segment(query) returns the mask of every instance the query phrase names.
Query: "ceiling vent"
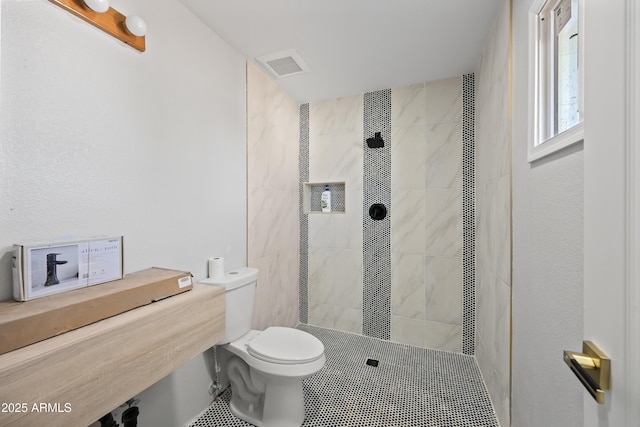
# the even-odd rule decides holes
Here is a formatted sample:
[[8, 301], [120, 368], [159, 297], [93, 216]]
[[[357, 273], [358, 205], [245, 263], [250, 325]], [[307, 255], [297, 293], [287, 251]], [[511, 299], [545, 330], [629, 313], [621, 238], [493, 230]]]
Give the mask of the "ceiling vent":
[[287, 77], [311, 71], [308, 66], [294, 48], [286, 51], [276, 53], [255, 58], [263, 65], [263, 66], [277, 78]]

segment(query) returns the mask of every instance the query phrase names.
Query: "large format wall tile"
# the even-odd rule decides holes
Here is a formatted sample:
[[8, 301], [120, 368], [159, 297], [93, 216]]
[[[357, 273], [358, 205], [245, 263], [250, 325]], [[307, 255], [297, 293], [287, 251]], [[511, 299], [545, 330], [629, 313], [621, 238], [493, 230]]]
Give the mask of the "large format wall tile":
[[425, 85], [425, 92], [427, 109], [425, 119], [426, 123], [459, 122], [462, 118], [462, 77], [456, 77], [448, 79], [427, 82]]
[[476, 356], [501, 424], [509, 426], [509, 393], [511, 252], [511, 147], [510, 92], [509, 78], [510, 74], [509, 53], [510, 1], [503, 0], [500, 13], [490, 35], [476, 75], [476, 157], [477, 207], [476, 228], [477, 232], [476, 285], [477, 290], [476, 319]]
[[461, 261], [459, 256], [452, 257], [426, 257], [425, 270], [425, 295], [426, 319], [432, 321], [457, 325], [462, 325], [462, 289], [461, 285], [462, 269]]
[[426, 298], [425, 291], [425, 270], [424, 255], [407, 253], [392, 252], [392, 292], [391, 296], [392, 308], [392, 313], [398, 316], [415, 319], [425, 319]]
[[298, 320], [299, 244], [298, 184], [298, 152], [299, 144], [298, 125], [299, 105], [252, 65], [247, 63], [247, 238], [247, 257], [248, 265], [259, 269], [259, 282], [256, 292], [253, 327], [260, 329], [275, 325], [294, 326]]
[[425, 195], [426, 209], [425, 218], [426, 230], [425, 251], [426, 255], [433, 256], [448, 256], [461, 255], [462, 246], [461, 203], [462, 205], [461, 190], [457, 189], [425, 189]]
[[297, 207], [298, 201], [297, 191], [267, 188], [253, 185], [248, 187], [248, 196], [251, 206], [251, 214], [248, 218], [248, 231], [251, 235], [251, 246], [249, 250], [250, 258], [255, 259], [272, 254], [276, 252], [285, 251], [298, 246], [298, 226], [299, 220], [297, 210], [292, 210], [293, 205]]
[[362, 308], [362, 293], [361, 289], [362, 277], [362, 272], [355, 268], [362, 260], [361, 251], [350, 249], [327, 248], [309, 250], [309, 296], [311, 300], [334, 306], [341, 306], [347, 308]]
[[362, 184], [363, 169], [362, 124], [363, 105], [362, 95], [309, 104], [309, 159], [308, 169], [310, 182], [325, 182], [336, 181], [345, 183], [345, 213], [307, 214], [308, 248], [308, 274], [306, 288], [308, 295], [308, 322], [315, 325], [360, 333], [362, 329]]
[[424, 83], [412, 85], [403, 87], [393, 88], [392, 93], [392, 104], [391, 119], [393, 128], [402, 128], [419, 126], [426, 124], [426, 110], [427, 108]]
[[392, 136], [392, 149], [391, 153], [392, 159], [392, 186], [393, 190], [419, 189], [424, 189], [428, 169], [427, 160], [428, 153], [427, 138], [427, 125], [416, 125], [409, 127], [402, 127], [392, 126], [391, 132]]
[[397, 190], [392, 192], [392, 205], [393, 209], [392, 224], [392, 252], [404, 253], [425, 254], [426, 226], [426, 196], [424, 190]]
[[347, 209], [349, 211], [345, 214], [339, 213], [329, 215], [321, 214], [318, 215], [314, 214], [309, 214], [309, 248], [349, 248], [362, 249], [362, 219], [361, 210], [354, 206], [359, 200], [362, 206], [362, 199], [361, 195], [353, 195], [348, 190], [346, 194], [347, 200]]
[[425, 184], [425, 188], [462, 188], [462, 154], [463, 153], [461, 122], [446, 122], [444, 123], [432, 124], [427, 127], [426, 134], [425, 155], [426, 153]]
[[[308, 276], [301, 293], [308, 296], [308, 321], [313, 324], [361, 333], [379, 318], [381, 324], [390, 316], [390, 339], [400, 342], [458, 352], [462, 352], [463, 284], [462, 253], [463, 131], [463, 76], [402, 87], [391, 90], [330, 100], [309, 104], [308, 157], [309, 182], [346, 181], [346, 214], [306, 215], [305, 229], [308, 233], [306, 272]], [[389, 208], [390, 220], [390, 255], [376, 252], [376, 256], [390, 256], [390, 313], [376, 311], [380, 308], [367, 297], [367, 292], [375, 292], [375, 286], [364, 286], [363, 266], [363, 222], [368, 210], [363, 204], [363, 170], [368, 170], [367, 179], [377, 179], [376, 169], [384, 165], [363, 165], [363, 159], [371, 158], [370, 148], [364, 146], [363, 121], [374, 120], [374, 127], [386, 126], [382, 118], [386, 112], [376, 110], [388, 104], [368, 104], [374, 99], [383, 102], [388, 93], [390, 97], [390, 154], [391, 200]], [[472, 94], [465, 99], [467, 111], [473, 111]], [[467, 307], [468, 313], [474, 314], [473, 307]], [[473, 179], [467, 179], [467, 185], [473, 185]], [[377, 155], [369, 160], [380, 161]]]
[[461, 351], [462, 297], [462, 179], [463, 169], [462, 118], [462, 77], [447, 79], [392, 89], [392, 96], [392, 339], [401, 342], [441, 349]]
[[258, 285], [256, 289], [256, 303], [254, 309], [253, 327], [261, 330], [273, 325], [296, 325], [298, 318], [298, 298], [297, 293], [298, 271], [298, 255], [297, 247], [286, 251], [252, 260], [251, 266], [259, 270]]
[[425, 338], [425, 347], [458, 353], [462, 351], [462, 327], [459, 325], [445, 323], [426, 321], [426, 326], [424, 330]]
[[425, 331], [427, 327], [427, 323], [425, 320], [394, 315], [391, 316], [391, 329], [392, 341], [422, 347], [427, 347], [426, 336]]
[[362, 180], [362, 116], [363, 112], [362, 95], [334, 99], [310, 104], [309, 109], [309, 181], [320, 181], [327, 180], [340, 181], [349, 178], [352, 182], [357, 179]]
[[309, 309], [309, 323], [315, 325], [347, 332], [362, 334], [362, 309], [345, 309], [344, 307], [325, 305], [327, 304], [312, 304]]

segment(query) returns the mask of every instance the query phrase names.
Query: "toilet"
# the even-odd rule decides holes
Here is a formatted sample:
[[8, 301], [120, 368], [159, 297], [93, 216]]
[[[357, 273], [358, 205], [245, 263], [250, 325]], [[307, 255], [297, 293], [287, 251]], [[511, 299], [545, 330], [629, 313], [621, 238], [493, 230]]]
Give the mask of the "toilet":
[[322, 342], [309, 333], [288, 327], [269, 327], [262, 331], [251, 329], [258, 270], [247, 267], [229, 272], [219, 277], [204, 279], [199, 282], [225, 287], [225, 337], [217, 344], [228, 351], [227, 372], [232, 390], [230, 409], [235, 416], [258, 427], [298, 427], [302, 425], [305, 416], [302, 381], [322, 369], [326, 360]]

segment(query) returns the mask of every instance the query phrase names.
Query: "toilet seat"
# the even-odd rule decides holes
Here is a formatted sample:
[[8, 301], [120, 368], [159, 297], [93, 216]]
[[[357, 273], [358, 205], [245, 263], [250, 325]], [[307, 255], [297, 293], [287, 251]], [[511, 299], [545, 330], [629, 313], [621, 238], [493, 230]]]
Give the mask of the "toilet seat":
[[321, 358], [324, 354], [324, 347], [321, 341], [312, 335], [296, 329], [283, 327], [269, 327], [250, 340], [247, 344], [247, 350], [250, 355], [256, 358], [267, 362], [287, 365], [307, 363], [315, 361]]

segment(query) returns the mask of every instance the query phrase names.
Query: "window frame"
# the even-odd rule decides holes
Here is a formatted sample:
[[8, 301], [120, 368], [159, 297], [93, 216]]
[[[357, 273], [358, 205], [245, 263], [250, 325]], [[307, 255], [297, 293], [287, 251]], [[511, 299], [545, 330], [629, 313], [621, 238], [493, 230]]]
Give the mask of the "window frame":
[[550, 126], [549, 121], [551, 120], [554, 104], [551, 92], [551, 79], [555, 79], [555, 73], [549, 58], [549, 49], [554, 40], [550, 40], [550, 32], [542, 33], [539, 22], [541, 14], [550, 2], [554, 3], [554, 10], [559, 0], [533, 0], [529, 12], [529, 99], [533, 101], [530, 105], [529, 123], [528, 162], [533, 162], [584, 140], [584, 111], [583, 92], [584, 77], [583, 73], [584, 43], [583, 33], [584, 11], [584, 0], [578, 0], [578, 97], [579, 119], [578, 123], [567, 129], [548, 138], [543, 138]]

